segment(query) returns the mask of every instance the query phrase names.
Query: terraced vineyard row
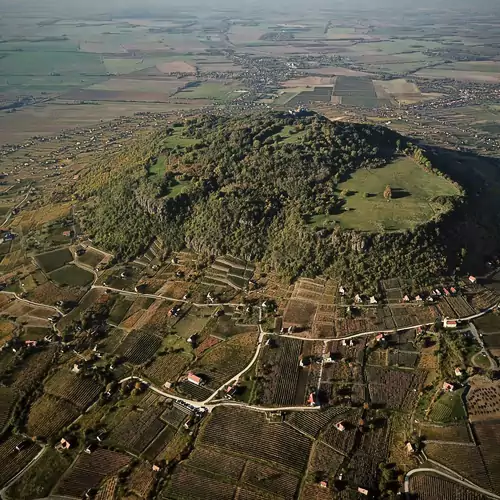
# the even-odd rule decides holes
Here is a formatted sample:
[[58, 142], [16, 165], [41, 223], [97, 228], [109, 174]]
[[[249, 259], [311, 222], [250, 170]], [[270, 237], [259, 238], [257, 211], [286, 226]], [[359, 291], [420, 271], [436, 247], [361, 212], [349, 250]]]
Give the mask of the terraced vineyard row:
[[273, 403], [279, 406], [286, 406], [295, 404], [295, 394], [299, 376], [299, 358], [302, 348], [302, 342], [294, 339], [280, 339], [280, 348], [281, 352], [279, 364], [279, 369], [276, 382], [275, 392], [273, 398]]

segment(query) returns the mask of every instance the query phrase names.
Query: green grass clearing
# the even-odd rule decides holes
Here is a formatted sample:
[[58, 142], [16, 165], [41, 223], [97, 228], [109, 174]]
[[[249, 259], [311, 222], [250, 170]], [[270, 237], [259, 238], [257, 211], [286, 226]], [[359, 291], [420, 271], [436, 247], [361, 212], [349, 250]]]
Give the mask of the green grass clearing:
[[[381, 168], [368, 170], [364, 169], [356, 171], [349, 179], [338, 186], [339, 192], [347, 192], [342, 213], [334, 215], [317, 215], [311, 218], [311, 223], [316, 226], [330, 225], [335, 222], [339, 222], [343, 228], [363, 231], [398, 231], [413, 228], [429, 220], [443, 209], [435, 203], [430, 203], [433, 198], [439, 196], [452, 196], [460, 194], [458, 189], [446, 179], [426, 172], [410, 158], [401, 158]], [[389, 202], [384, 199], [383, 192], [388, 184], [393, 189], [393, 198]]]
[[93, 274], [85, 270], [74, 265], [71, 264], [60, 268], [54, 271], [49, 275], [52, 280], [58, 284], [62, 285], [77, 286], [85, 286], [91, 283], [94, 277]]
[[64, 266], [73, 260], [73, 256], [68, 248], [57, 250], [39, 255], [35, 257], [36, 262], [44, 272], [49, 273]]

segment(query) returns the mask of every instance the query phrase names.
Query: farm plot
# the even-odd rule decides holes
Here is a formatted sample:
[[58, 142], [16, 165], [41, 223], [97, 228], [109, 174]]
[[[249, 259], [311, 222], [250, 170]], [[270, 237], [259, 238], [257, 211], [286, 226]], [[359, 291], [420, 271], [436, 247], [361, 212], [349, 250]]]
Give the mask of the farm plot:
[[491, 381], [485, 378], [474, 377], [470, 381], [470, 389], [466, 396], [466, 402], [470, 421], [488, 420], [500, 418], [500, 381]]
[[100, 486], [95, 496], [95, 500], [114, 500], [115, 496], [118, 487], [118, 483], [119, 479], [118, 476], [112, 476], [106, 478], [102, 481]]
[[429, 440], [457, 442], [470, 443], [471, 441], [470, 432], [466, 423], [462, 423], [451, 425], [443, 426], [421, 423], [420, 426], [420, 434], [423, 440]]
[[256, 344], [258, 337], [258, 332], [250, 332], [236, 335], [228, 340], [219, 343], [204, 353], [191, 367], [194, 372], [202, 374], [207, 380], [208, 387], [215, 390], [232, 377], [237, 374], [246, 367], [252, 358], [256, 348]]
[[95, 249], [87, 248], [83, 254], [77, 256], [76, 261], [82, 264], [95, 269], [104, 259], [106, 256], [105, 254]]
[[263, 404], [272, 404], [280, 406], [288, 406], [296, 403], [296, 394], [300, 371], [299, 362], [299, 358], [302, 348], [302, 341], [294, 339], [280, 338], [274, 344], [264, 347], [261, 352], [261, 357], [257, 369], [257, 373], [260, 378], [258, 382], [257, 397]]
[[141, 498], [147, 498], [153, 486], [156, 479], [156, 474], [152, 469], [152, 465], [147, 462], [142, 462], [136, 467], [135, 467], [127, 480], [126, 484], [127, 488]]
[[318, 307], [316, 303], [297, 299], [290, 299], [288, 302], [283, 315], [283, 327], [286, 328], [292, 327], [307, 328], [311, 326], [313, 321], [314, 316]]
[[460, 389], [451, 393], [442, 394], [434, 403], [427, 417], [432, 421], [442, 423], [458, 421], [466, 417], [465, 409], [462, 401], [464, 389]]
[[478, 423], [474, 423], [474, 430], [477, 437], [480, 451], [495, 492], [498, 494], [500, 491], [500, 456], [498, 452], [500, 444], [500, 420]]
[[62, 249], [53, 251], [38, 255], [35, 258], [35, 260], [38, 265], [45, 273], [49, 273], [58, 269], [64, 266], [73, 261], [73, 257], [69, 248]]
[[16, 435], [8, 438], [0, 443], [0, 463], [3, 465], [0, 468], [0, 486], [4, 485], [13, 477], [18, 473], [37, 455], [41, 448], [35, 442], [27, 442], [27, 445], [19, 452], [14, 448], [21, 443], [27, 440], [21, 436]]
[[308, 473], [316, 474], [319, 473], [329, 476], [335, 474], [344, 461], [345, 457], [334, 450], [329, 446], [322, 442], [319, 441], [315, 443], [313, 455], [308, 469]]
[[288, 424], [301, 432], [305, 433], [314, 438], [331, 420], [344, 413], [349, 411], [349, 408], [340, 406], [331, 407], [324, 410], [312, 412], [292, 412], [287, 420]]
[[92, 282], [94, 278], [93, 274], [75, 265], [70, 264], [57, 269], [49, 273], [49, 277], [56, 283], [60, 285], [65, 285], [69, 286], [82, 287], [86, 286]]
[[166, 382], [176, 382], [192, 360], [192, 356], [184, 352], [171, 352], [173, 353], [159, 354], [147, 367], [144, 372], [147, 377], [152, 381], [162, 385]]
[[106, 441], [123, 449], [129, 450], [137, 454], [141, 454], [155, 438], [166, 426], [159, 418], [163, 410], [162, 406], [152, 406], [146, 409], [132, 409], [111, 431]]
[[162, 499], [169, 499], [174, 498], [178, 500], [233, 500], [235, 492], [235, 486], [202, 475], [198, 475], [195, 470], [189, 468], [181, 464], [175, 469], [169, 484], [160, 494]]
[[224, 286], [229, 286], [238, 290], [247, 289], [249, 281], [254, 273], [255, 267], [249, 262], [230, 256], [226, 256], [217, 258], [202, 280], [202, 284]]
[[307, 463], [311, 446], [311, 441], [303, 435], [283, 423], [267, 423], [265, 415], [259, 413], [237, 408], [226, 408], [222, 407], [215, 410], [212, 414], [202, 434], [200, 441], [204, 445], [217, 447], [262, 460], [272, 462], [299, 473], [303, 471]]
[[85, 294], [85, 289], [70, 286], [60, 287], [50, 281], [47, 281], [29, 292], [28, 292], [27, 297], [29, 300], [40, 303], [50, 305], [55, 305], [58, 301], [71, 302], [78, 302]]
[[134, 330], [128, 334], [117, 350], [118, 354], [124, 357], [131, 363], [135, 365], [139, 365], [148, 361], [160, 347], [162, 343], [162, 338], [151, 332], [142, 330]]
[[388, 357], [388, 364], [391, 366], [411, 368], [414, 368], [417, 364], [419, 360], [419, 353], [412, 352], [408, 352], [396, 350], [390, 350]]
[[426, 374], [413, 373], [406, 371], [396, 370], [373, 366], [368, 366], [366, 371], [369, 382], [369, 389], [371, 400], [374, 405], [386, 408], [406, 411], [410, 410], [414, 402], [416, 392], [412, 389], [418, 389]]
[[415, 474], [410, 479], [410, 492], [417, 495], [420, 500], [434, 500], [438, 498], [442, 500], [489, 500], [487, 497], [473, 490], [466, 488], [455, 482], [442, 477], [428, 474]]
[[115, 325], [117, 325], [121, 323], [127, 313], [127, 312], [132, 305], [134, 301], [122, 295], [118, 295], [111, 309], [109, 314], [108, 321]]
[[299, 93], [286, 102], [287, 107], [297, 107], [301, 105], [305, 105], [309, 104], [313, 102], [330, 102], [332, 98], [332, 86], [317, 86], [312, 89], [308, 89]]
[[249, 461], [246, 465], [242, 479], [243, 482], [272, 494], [278, 495], [286, 499], [294, 499], [299, 483], [299, 477], [256, 462]]
[[337, 76], [336, 83], [333, 92], [333, 96], [340, 98], [340, 103], [344, 105], [351, 106], [371, 108], [382, 107], [391, 105], [390, 99], [378, 99], [372, 80], [365, 78], [346, 76]]
[[24, 359], [22, 365], [15, 369], [11, 376], [11, 388], [20, 392], [28, 391], [39, 385], [40, 382], [45, 376], [52, 363], [56, 351], [56, 347], [49, 347], [31, 353], [28, 357]]
[[478, 448], [473, 447], [449, 444], [440, 444], [428, 443], [425, 447], [425, 452], [429, 458], [451, 469], [470, 481], [483, 487], [488, 490], [492, 490], [492, 485], [481, 455]]
[[493, 313], [489, 313], [474, 320], [475, 326], [484, 333], [500, 333], [500, 315]]
[[82, 413], [78, 408], [65, 400], [45, 394], [33, 404], [30, 410], [28, 418], [27, 427], [28, 434], [40, 438], [49, 438], [56, 435], [65, 427], [77, 418]]
[[169, 424], [175, 428], [178, 428], [186, 419], [191, 413], [186, 407], [181, 406], [174, 404], [164, 410], [162, 414], [160, 415], [160, 419]]
[[196, 447], [194, 451], [190, 454], [189, 459], [186, 463], [189, 467], [196, 468], [217, 475], [227, 477], [234, 480], [239, 480], [246, 464], [246, 459], [221, 452], [217, 450], [204, 447]]
[[14, 391], [10, 388], [6, 387], [0, 387], [0, 435], [7, 423], [8, 423], [10, 415], [16, 400], [16, 396]]
[[467, 301], [464, 297], [459, 296], [457, 297], [447, 297], [446, 300], [451, 307], [455, 313], [454, 317], [458, 318], [462, 318], [471, 316], [475, 314], [474, 310]]
[[176, 386], [176, 390], [180, 393], [198, 401], [203, 401], [212, 395], [213, 391], [203, 386], [199, 386], [185, 380]]
[[[342, 454], [348, 454], [351, 450], [354, 444], [356, 437], [358, 422], [363, 412], [359, 409], [357, 410], [351, 410], [335, 417], [320, 437], [321, 441], [330, 446], [338, 452]], [[345, 431], [340, 431], [334, 426], [341, 421], [345, 428]]]
[[66, 400], [77, 407], [82, 410], [86, 408], [97, 398], [103, 387], [97, 383], [90, 377], [85, 377], [59, 370], [56, 374], [49, 379], [44, 386], [44, 391], [49, 394]]
[[108, 476], [115, 474], [121, 469], [130, 463], [132, 457], [109, 450], [100, 448], [91, 454], [81, 454], [73, 465], [61, 479], [53, 492], [57, 495], [81, 498], [88, 489], [95, 488]]
[[200, 332], [205, 328], [212, 317], [213, 309], [199, 307], [192, 306], [186, 314], [184, 314], [180, 320], [176, 323], [174, 328], [176, 333], [180, 336], [186, 339], [192, 335]]
[[163, 450], [174, 440], [176, 433], [175, 429], [168, 424], [157, 436], [142, 453], [142, 456], [146, 459], [151, 461], [157, 459]]

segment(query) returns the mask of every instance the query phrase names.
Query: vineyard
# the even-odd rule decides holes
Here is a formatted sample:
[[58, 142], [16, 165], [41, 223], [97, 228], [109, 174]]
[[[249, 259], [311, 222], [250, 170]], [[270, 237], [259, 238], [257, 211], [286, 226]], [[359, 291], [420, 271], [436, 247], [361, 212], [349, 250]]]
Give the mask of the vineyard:
[[340, 406], [331, 407], [324, 410], [313, 412], [292, 412], [287, 419], [288, 424], [299, 431], [305, 433], [314, 438], [331, 420], [344, 413], [349, 411], [349, 408]]
[[406, 401], [412, 396], [408, 393], [412, 388], [417, 388], [420, 382], [418, 375], [411, 372], [398, 370], [389, 369], [373, 366], [368, 366], [366, 371], [369, 382], [369, 390], [372, 403], [377, 406], [392, 409], [407, 409], [411, 406], [410, 401]]
[[302, 341], [293, 339], [279, 338], [275, 344], [269, 346], [265, 346], [261, 352], [261, 357], [257, 372], [260, 377], [258, 391], [258, 398], [262, 404], [271, 404], [281, 406], [287, 406], [295, 404], [295, 396], [300, 373], [299, 358], [302, 348]]
[[264, 414], [233, 408], [229, 409], [221, 408], [212, 414], [205, 428], [201, 438], [201, 443], [208, 446], [214, 446], [262, 460], [266, 460], [281, 465], [298, 472], [302, 472], [306, 466], [311, 445], [310, 440], [284, 423], [268, 424]]
[[152, 381], [162, 385], [166, 382], [175, 382], [185, 370], [191, 361], [191, 356], [184, 352], [174, 352], [176, 353], [159, 354], [145, 370], [145, 375]]
[[219, 343], [204, 353], [191, 367], [192, 371], [203, 374], [209, 388], [213, 389], [217, 389], [228, 380], [245, 368], [252, 358], [255, 350], [258, 337], [258, 333], [252, 332], [235, 335], [228, 340]]
[[345, 457], [334, 450], [329, 446], [319, 441], [315, 445], [312, 459], [308, 471], [310, 473], [323, 473], [329, 475], [335, 474], [344, 461]]
[[174, 438], [176, 433], [175, 429], [168, 424], [156, 437], [143, 452], [142, 456], [148, 460], [152, 461], [156, 459], [160, 454], [169, 444]]
[[425, 474], [416, 474], [411, 477], [410, 482], [410, 491], [418, 495], [418, 500], [434, 500], [438, 498], [441, 500], [487, 500], [490, 498], [472, 490], [468, 489], [454, 482], [442, 477]]
[[152, 465], [146, 461], [134, 468], [128, 479], [126, 484], [128, 489], [135, 493], [139, 497], [145, 499], [147, 498], [154, 484], [156, 478], [156, 474], [152, 469]]
[[15, 393], [12, 389], [4, 387], [0, 387], [0, 434], [4, 428], [7, 424], [13, 407], [16, 399]]
[[48, 438], [54, 436], [78, 417], [81, 412], [78, 408], [65, 400], [46, 394], [33, 404], [28, 417], [27, 428], [27, 432], [32, 436]]
[[417, 364], [419, 360], [420, 355], [416, 352], [408, 352], [396, 350], [390, 350], [388, 357], [388, 364], [391, 366], [396, 366], [410, 368], [414, 368]]
[[212, 395], [212, 391], [205, 387], [196, 385], [192, 383], [187, 381], [183, 381], [183, 382], [177, 385], [176, 388], [179, 392], [194, 400], [203, 401]]
[[466, 396], [467, 407], [470, 420], [474, 421], [500, 418], [500, 381], [490, 381], [487, 379], [480, 379], [476, 377], [471, 380], [471, 386]]
[[276, 494], [286, 499], [294, 499], [299, 483], [298, 477], [258, 463], [249, 461], [246, 465], [242, 480], [245, 483], [271, 493]]
[[76, 406], [82, 410], [88, 407], [98, 396], [104, 388], [89, 377], [80, 376], [60, 370], [44, 384], [44, 391], [48, 394], [62, 398]]
[[129, 456], [105, 449], [99, 448], [91, 454], [81, 454], [71, 468], [62, 477], [55, 489], [55, 494], [57, 495], [81, 498], [88, 489], [98, 487], [102, 480], [109, 476], [116, 474], [118, 471], [130, 463], [131, 459]]
[[429, 458], [451, 469], [472, 482], [490, 490], [492, 489], [489, 475], [486, 469], [480, 451], [475, 447], [464, 447], [460, 445], [427, 443], [425, 447], [425, 452]]
[[160, 347], [162, 343], [162, 338], [153, 333], [140, 330], [134, 330], [128, 334], [117, 350], [118, 354], [124, 357], [131, 363], [137, 365], [147, 362], [155, 353]]
[[98, 490], [95, 496], [95, 500], [114, 500], [115, 496], [118, 485], [118, 476], [113, 476], [104, 480]]
[[474, 429], [478, 442], [480, 451], [493, 486], [493, 490], [498, 494], [500, 493], [500, 456], [499, 452], [500, 446], [500, 422], [499, 420], [493, 421], [474, 424]]
[[21, 443], [26, 441], [23, 437], [17, 436], [12, 436], [0, 443], [0, 486], [4, 485], [27, 465], [38, 453], [41, 449], [38, 445], [33, 442], [29, 441], [21, 451], [18, 451], [14, 448]]
[[166, 426], [159, 418], [163, 410], [162, 407], [153, 405], [142, 411], [132, 409], [111, 431], [106, 441], [114, 445], [123, 449], [129, 450], [137, 454], [141, 454], [155, 438]]
[[470, 443], [471, 441], [470, 433], [466, 423], [462, 423], [448, 426], [442, 426], [427, 424], [420, 424], [420, 434], [424, 440], [431, 440], [444, 441]]
[[169, 424], [175, 428], [178, 428], [191, 413], [188, 409], [180, 406], [172, 405], [164, 410], [162, 414], [160, 415], [160, 419]]
[[161, 499], [190, 500], [232, 500], [235, 492], [235, 486], [204, 476], [198, 475], [195, 471], [185, 466], [181, 465], [176, 467], [169, 484], [162, 492]]
[[31, 390], [43, 380], [52, 362], [56, 351], [56, 347], [50, 347], [34, 352], [24, 359], [22, 365], [13, 371], [12, 378], [11, 388], [21, 392], [25, 392]]
[[196, 447], [194, 451], [190, 454], [189, 459], [186, 464], [191, 467], [236, 480], [240, 478], [246, 463], [246, 459], [239, 457], [226, 454], [214, 449], [203, 447]]
[[[342, 454], [346, 454], [350, 452], [355, 442], [358, 422], [363, 410], [357, 409], [359, 410], [352, 410], [346, 413], [337, 416], [325, 430], [324, 433], [320, 436], [321, 440]], [[340, 432], [334, 425], [341, 421], [346, 430]]]
[[448, 297], [445, 299], [453, 309], [455, 313], [454, 317], [458, 318], [462, 318], [471, 316], [475, 314], [475, 310], [471, 306], [464, 297], [458, 296], [456, 297]]

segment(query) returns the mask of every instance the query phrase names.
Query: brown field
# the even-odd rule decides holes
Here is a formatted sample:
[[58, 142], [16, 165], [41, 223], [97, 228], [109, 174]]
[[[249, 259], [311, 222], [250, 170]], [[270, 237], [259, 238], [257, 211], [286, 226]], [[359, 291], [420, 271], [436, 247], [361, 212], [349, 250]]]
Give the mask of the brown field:
[[184, 61], [170, 61], [172, 62], [161, 63], [156, 65], [156, 68], [160, 71], [165, 74], [172, 73], [188, 73], [195, 74], [196, 70], [195, 66]]
[[469, 417], [471, 421], [475, 421], [496, 419], [500, 418], [500, 381], [491, 381], [485, 378], [475, 377], [470, 380], [470, 389], [466, 396], [466, 400]]
[[14, 435], [4, 440], [0, 444], [0, 463], [3, 465], [0, 468], [0, 486], [4, 486], [5, 483], [21, 471], [37, 454], [40, 450], [39, 444], [34, 443], [30, 443], [20, 452], [15, 451], [15, 447], [25, 439], [21, 436]]
[[283, 327], [288, 328], [289, 326], [308, 327], [312, 325], [312, 322], [317, 309], [317, 304], [295, 299], [291, 299], [287, 305], [283, 317]]
[[487, 497], [473, 490], [468, 489], [455, 482], [442, 477], [426, 474], [417, 474], [410, 477], [410, 490], [412, 494], [416, 494], [419, 500], [434, 500], [438, 498], [442, 500], [487, 500]]
[[104, 91], [140, 93], [165, 94], [172, 95], [185, 85], [190, 80], [184, 79], [150, 79], [116, 78], [112, 78], [104, 82], [94, 85], [84, 90], [95, 91]]
[[191, 360], [190, 356], [182, 352], [180, 353], [170, 353], [158, 356], [145, 370], [145, 375], [153, 381], [157, 381], [162, 385], [166, 382], [176, 382], [177, 380], [187, 367]]
[[127, 480], [127, 487], [141, 498], [147, 498], [154, 484], [156, 477], [156, 473], [152, 469], [152, 463], [144, 462], [134, 468], [134, 469]]
[[310, 440], [284, 423], [267, 423], [265, 415], [259, 412], [254, 412], [238, 408], [226, 408], [222, 407], [215, 410], [212, 414], [204, 429], [200, 439], [201, 443], [211, 447], [216, 447], [251, 457], [276, 463], [285, 467], [292, 471], [302, 472], [307, 465], [311, 444]]
[[87, 127], [105, 121], [114, 119], [123, 116], [131, 116], [139, 112], [151, 112], [166, 113], [178, 110], [194, 108], [205, 105], [201, 100], [189, 103], [178, 101], [174, 103], [150, 103], [130, 102], [124, 103], [108, 101], [102, 101], [99, 105], [91, 104], [84, 105], [67, 101], [59, 100], [27, 107], [17, 112], [0, 116], [0, 145], [15, 143], [20, 143], [36, 135], [41, 136], [56, 134], [64, 130], [77, 127]]
[[39, 385], [40, 381], [45, 377], [46, 373], [51, 365], [54, 355], [56, 351], [55, 347], [50, 347], [34, 352], [25, 359], [21, 366], [15, 370], [12, 375], [12, 388], [21, 391], [27, 391], [32, 388]]
[[422, 78], [439, 79], [449, 78], [461, 81], [484, 83], [500, 83], [500, 73], [485, 73], [478, 71], [463, 71], [447, 69], [442, 69], [433, 68], [429, 69], [425, 69], [417, 71], [414, 76]]
[[47, 395], [44, 395], [34, 403], [30, 411], [28, 419], [27, 428], [28, 433], [32, 436], [48, 438], [55, 435], [74, 420], [80, 414], [80, 410], [76, 407], [62, 399]]
[[89, 455], [84, 453], [81, 454], [73, 465], [63, 476], [55, 489], [56, 494], [66, 496], [81, 498], [86, 491], [90, 488], [95, 488], [100, 484], [102, 480], [108, 476], [116, 474], [119, 470], [130, 463], [132, 457], [119, 453], [104, 449], [98, 449]]
[[97, 90], [86, 89], [84, 90], [73, 90], [64, 95], [64, 98], [68, 100], [101, 101], [132, 102], [156, 102], [163, 103], [168, 102], [171, 94], [170, 92], [151, 92], [129, 91]]
[[349, 76], [360, 77], [373, 76], [369, 73], [363, 72], [341, 67], [337, 67], [333, 66], [334, 67], [323, 67], [312, 69], [305, 70], [306, 73], [315, 74], [319, 74], [327, 76]]
[[442, 426], [427, 424], [420, 424], [420, 430], [421, 436], [426, 440], [432, 440], [456, 442], [470, 443], [471, 441], [470, 433], [466, 424], [462, 423], [457, 425]]
[[478, 442], [480, 451], [493, 486], [495, 493], [500, 493], [500, 456], [498, 452], [500, 444], [500, 420], [492, 421], [474, 424], [474, 429]]
[[326, 85], [333, 85], [335, 82], [335, 78], [329, 77], [323, 77], [312, 76], [308, 77], [305, 77], [289, 80], [282, 82], [281, 86], [287, 88], [304, 87], [312, 87]]

